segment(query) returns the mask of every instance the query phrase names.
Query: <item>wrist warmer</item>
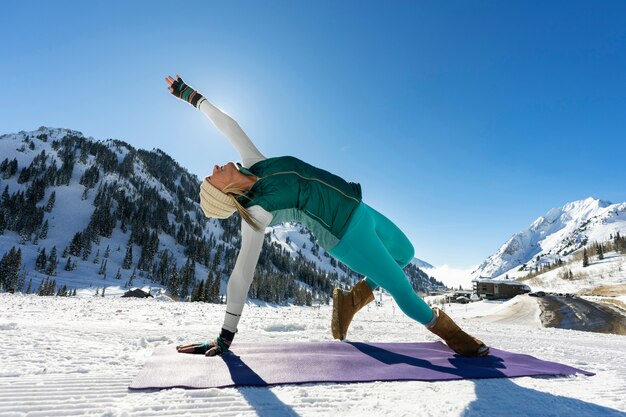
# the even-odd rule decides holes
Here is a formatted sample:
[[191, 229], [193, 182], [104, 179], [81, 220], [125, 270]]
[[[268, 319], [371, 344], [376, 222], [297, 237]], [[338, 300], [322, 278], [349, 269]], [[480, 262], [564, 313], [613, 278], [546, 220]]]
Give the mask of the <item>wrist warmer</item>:
[[201, 94], [185, 83], [181, 77], [178, 77], [171, 85], [173, 89], [172, 94], [181, 99], [188, 102], [196, 108], [199, 102], [203, 97]]
[[220, 334], [217, 338], [217, 344], [222, 353], [224, 353], [228, 351], [231, 345], [234, 338], [235, 333], [229, 331], [223, 328], [222, 329]]

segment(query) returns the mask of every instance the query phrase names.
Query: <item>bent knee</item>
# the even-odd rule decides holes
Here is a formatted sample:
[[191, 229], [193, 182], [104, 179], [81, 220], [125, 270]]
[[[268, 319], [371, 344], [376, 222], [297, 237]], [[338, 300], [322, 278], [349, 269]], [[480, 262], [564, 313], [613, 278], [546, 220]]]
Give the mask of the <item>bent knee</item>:
[[400, 259], [397, 259], [398, 264], [403, 268], [407, 266], [413, 259], [415, 255], [415, 251], [413, 245], [409, 242], [407, 242], [401, 254]]

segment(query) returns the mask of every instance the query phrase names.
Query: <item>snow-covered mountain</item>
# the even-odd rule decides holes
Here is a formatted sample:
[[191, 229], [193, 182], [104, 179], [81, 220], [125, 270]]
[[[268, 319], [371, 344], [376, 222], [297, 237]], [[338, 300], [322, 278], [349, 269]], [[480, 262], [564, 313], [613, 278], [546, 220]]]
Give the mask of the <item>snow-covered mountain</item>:
[[411, 263], [417, 267], [424, 270], [432, 269], [435, 267], [434, 266], [425, 261], [422, 260], [415, 257]]
[[626, 203], [615, 204], [597, 199], [589, 198], [583, 200], [571, 202], [560, 208], [553, 208], [532, 223], [530, 227], [514, 235], [495, 253], [482, 263], [472, 274], [472, 278], [483, 277], [497, 278], [507, 275], [511, 277], [519, 276], [548, 264], [565, 258], [578, 249], [595, 242], [601, 243], [607, 241], [618, 233], [622, 236], [626, 235]]
[[[98, 141], [73, 130], [41, 127], [37, 131], [0, 135], [0, 260], [0, 287], [36, 291], [44, 281], [55, 281], [57, 289], [64, 286], [91, 294], [103, 287], [107, 287], [107, 294], [119, 293], [132, 286], [144, 285], [162, 288], [175, 296], [192, 296], [202, 280], [204, 289], [211, 284], [217, 295], [224, 294], [226, 281], [233, 266], [240, 243], [238, 215], [222, 221], [204, 217], [197, 201], [199, 180], [160, 150], [138, 150], [120, 140]], [[285, 224], [268, 230], [263, 250], [250, 293], [251, 297], [274, 302], [295, 301], [301, 303], [316, 298], [327, 299], [334, 286], [350, 286], [359, 276], [335, 261], [317, 244], [309, 231], [297, 224]], [[440, 284], [420, 270], [417, 263], [408, 267], [407, 274], [415, 289], [429, 289]]]

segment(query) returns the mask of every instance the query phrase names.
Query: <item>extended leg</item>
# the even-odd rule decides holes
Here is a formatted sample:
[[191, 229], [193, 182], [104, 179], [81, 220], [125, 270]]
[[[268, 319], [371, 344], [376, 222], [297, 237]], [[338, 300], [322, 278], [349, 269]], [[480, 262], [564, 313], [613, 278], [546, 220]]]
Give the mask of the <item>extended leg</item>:
[[444, 313], [438, 310], [433, 311], [414, 291], [402, 269], [395, 258], [391, 255], [382, 241], [376, 228], [376, 215], [371, 213], [368, 206], [363, 205], [358, 217], [352, 221], [350, 228], [340, 243], [331, 253], [355, 271], [371, 278], [390, 293], [400, 308], [406, 315], [423, 324], [428, 326], [430, 330], [444, 339], [449, 346], [460, 354], [473, 356], [485, 354], [489, 351], [482, 342], [468, 335], [464, 332]]

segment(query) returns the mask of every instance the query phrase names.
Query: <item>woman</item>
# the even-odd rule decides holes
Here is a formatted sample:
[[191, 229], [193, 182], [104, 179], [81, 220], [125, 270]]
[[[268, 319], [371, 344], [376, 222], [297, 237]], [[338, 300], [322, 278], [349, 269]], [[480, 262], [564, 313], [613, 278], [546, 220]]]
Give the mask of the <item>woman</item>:
[[259, 151], [237, 123], [182, 80], [168, 76], [166, 81], [172, 94], [199, 109], [228, 139], [241, 156], [241, 166], [231, 162], [221, 166], [215, 165], [212, 174], [204, 179], [200, 187], [200, 202], [205, 215], [210, 218], [227, 218], [236, 211], [242, 216], [241, 228], [242, 240], [240, 252], [228, 283], [226, 314], [220, 335], [213, 341], [176, 347], [180, 353], [203, 353], [208, 356], [220, 355], [228, 351], [232, 343], [262, 246], [265, 228], [285, 221], [295, 221], [306, 225], [316, 237], [319, 244], [331, 255], [365, 277], [350, 292], [334, 289], [332, 327], [334, 339], [344, 339], [351, 320], [356, 312], [374, 299], [372, 291], [380, 286], [389, 292], [403, 312], [439, 336], [457, 353], [468, 356], [484, 356], [490, 351], [484, 343], [461, 330], [444, 312], [437, 308], [432, 309], [414, 292], [402, 269], [413, 259], [413, 247], [405, 235], [389, 220], [362, 201], [360, 184], [346, 181], [335, 175], [290, 156], [267, 158]]

